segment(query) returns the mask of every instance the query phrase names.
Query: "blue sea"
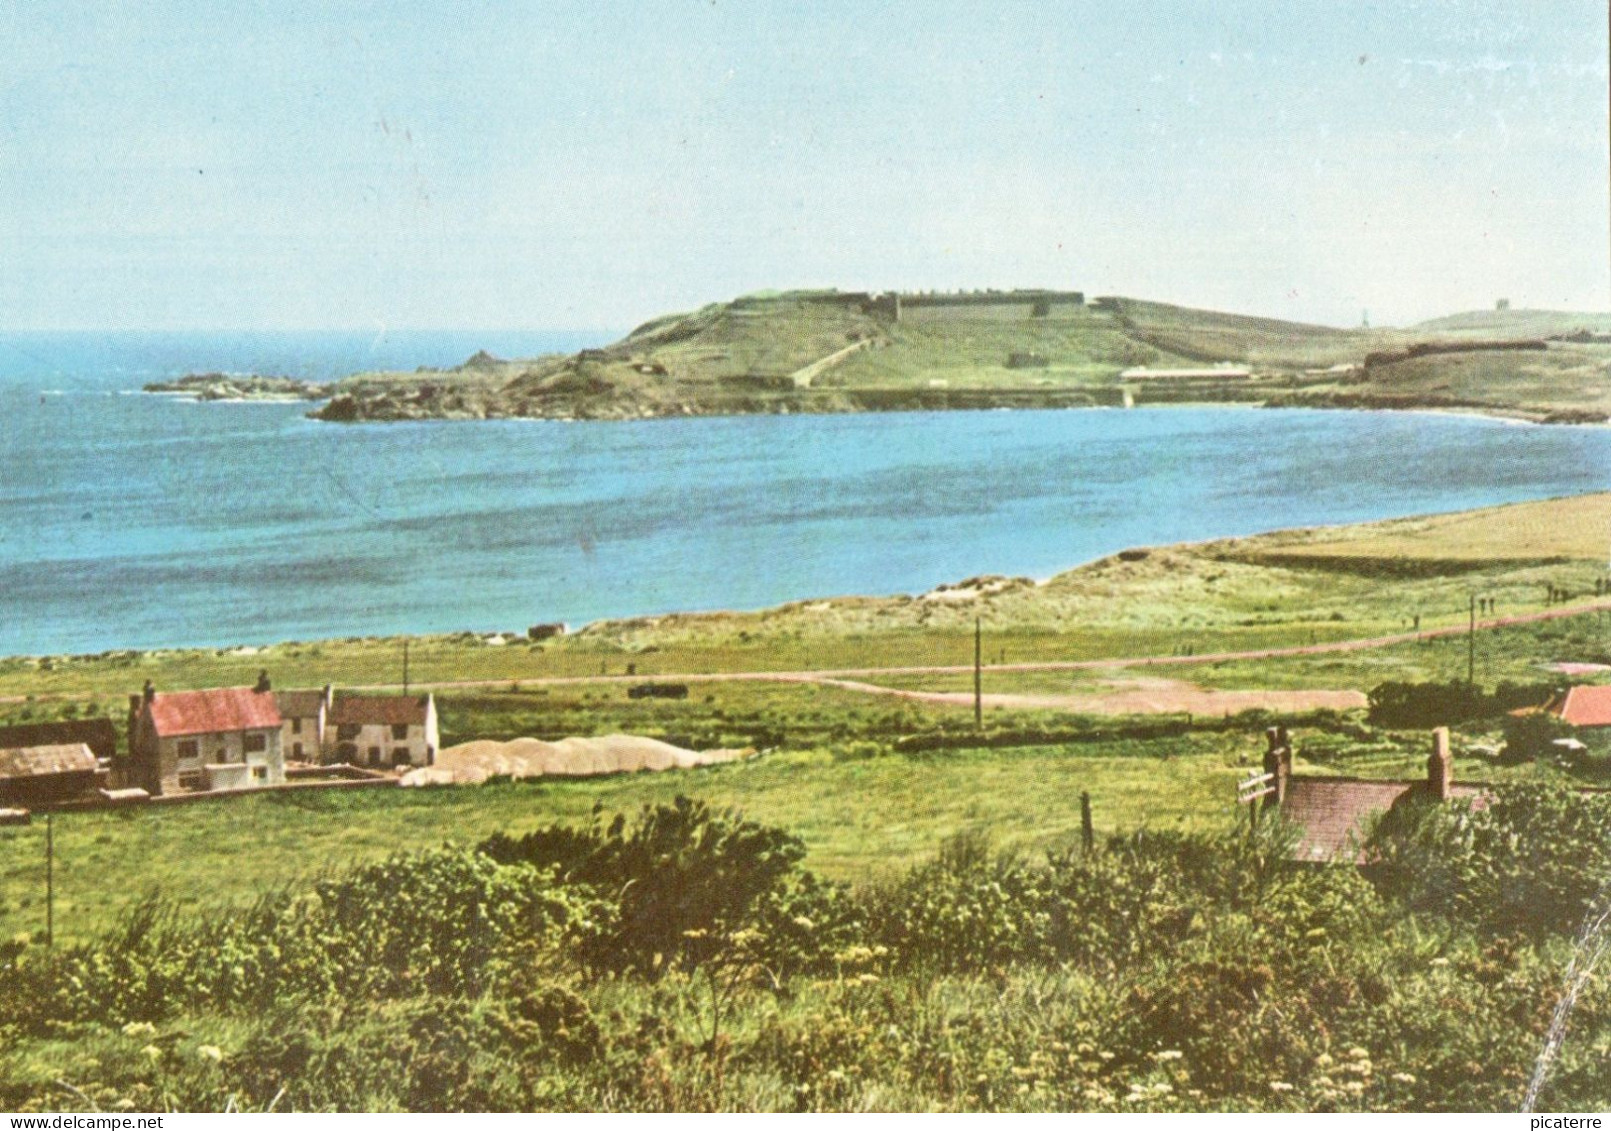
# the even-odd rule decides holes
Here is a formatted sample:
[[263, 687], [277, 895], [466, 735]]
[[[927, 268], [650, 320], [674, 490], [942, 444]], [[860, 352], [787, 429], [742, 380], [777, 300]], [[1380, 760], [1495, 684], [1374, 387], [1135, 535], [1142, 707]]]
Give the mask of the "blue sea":
[[523, 629], [527, 624], [719, 608], [753, 609], [808, 596], [913, 592], [980, 573], [1048, 575], [1125, 547], [1447, 510], [1611, 487], [1611, 429], [1528, 426], [1473, 417], [1328, 411], [1195, 408], [720, 418], [584, 423], [522, 421], [331, 425], [305, 419], [305, 404], [202, 404], [134, 392], [146, 381], [202, 370], [328, 378], [367, 368], [456, 364], [482, 347], [504, 357], [573, 350], [611, 340], [609, 333], [0, 334], [0, 654], [43, 654], [194, 645], [217, 647], [356, 635]]

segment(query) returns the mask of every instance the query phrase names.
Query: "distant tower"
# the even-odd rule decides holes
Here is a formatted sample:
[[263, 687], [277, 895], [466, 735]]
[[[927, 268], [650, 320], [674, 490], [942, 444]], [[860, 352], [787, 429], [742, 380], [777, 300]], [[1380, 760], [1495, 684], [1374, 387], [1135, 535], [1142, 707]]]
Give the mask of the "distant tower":
[[1362, 310], [1361, 328], [1368, 329], [1370, 328], [1368, 313], [1368, 309], [1363, 311]]
[[1495, 309], [1501, 312], [1510, 310], [1510, 300], [1507, 298], [1500, 298], [1496, 300]]

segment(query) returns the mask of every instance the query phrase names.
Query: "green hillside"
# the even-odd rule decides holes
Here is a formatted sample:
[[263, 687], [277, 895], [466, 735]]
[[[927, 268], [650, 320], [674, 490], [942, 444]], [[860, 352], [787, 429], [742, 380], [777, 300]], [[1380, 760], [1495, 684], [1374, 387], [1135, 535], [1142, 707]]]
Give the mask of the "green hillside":
[[1523, 310], [1463, 314], [1401, 330], [1344, 329], [1193, 309], [1121, 297], [1085, 298], [1074, 292], [1029, 291], [880, 295], [825, 290], [763, 293], [651, 320], [611, 346], [570, 355], [506, 361], [480, 354], [453, 370], [360, 374], [344, 381], [319, 416], [328, 420], [513, 417], [597, 419], [690, 415], [1007, 407], [1059, 407], [1205, 401], [1348, 407], [1461, 408], [1547, 420], [1600, 421], [1610, 413], [1611, 317]]

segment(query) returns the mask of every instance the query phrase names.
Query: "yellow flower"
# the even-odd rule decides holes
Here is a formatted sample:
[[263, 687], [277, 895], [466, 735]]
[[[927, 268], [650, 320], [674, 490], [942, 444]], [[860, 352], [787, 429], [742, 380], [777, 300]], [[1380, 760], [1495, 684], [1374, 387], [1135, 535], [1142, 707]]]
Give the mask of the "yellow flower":
[[155, 1036], [156, 1032], [155, 1026], [146, 1022], [131, 1022], [123, 1026], [122, 1031], [128, 1037]]
[[1285, 1081], [1275, 1080], [1269, 1083], [1270, 1090], [1280, 1093], [1286, 1093], [1294, 1090], [1294, 1085]]
[[223, 1052], [218, 1046], [212, 1045], [200, 1045], [196, 1050], [199, 1057], [216, 1063], [221, 1062], [223, 1056]]
[[1182, 1059], [1184, 1054], [1178, 1050], [1164, 1050], [1154, 1054], [1154, 1058], [1161, 1062], [1173, 1061]]

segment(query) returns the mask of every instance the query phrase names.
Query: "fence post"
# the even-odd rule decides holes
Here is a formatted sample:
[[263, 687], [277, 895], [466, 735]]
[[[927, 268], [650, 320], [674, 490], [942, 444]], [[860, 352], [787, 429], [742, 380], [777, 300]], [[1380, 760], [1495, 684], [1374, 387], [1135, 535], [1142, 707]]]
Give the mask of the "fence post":
[[1090, 795], [1088, 791], [1082, 791], [1080, 799], [1081, 803], [1081, 828], [1082, 842], [1084, 853], [1088, 855], [1094, 850], [1094, 830]]

